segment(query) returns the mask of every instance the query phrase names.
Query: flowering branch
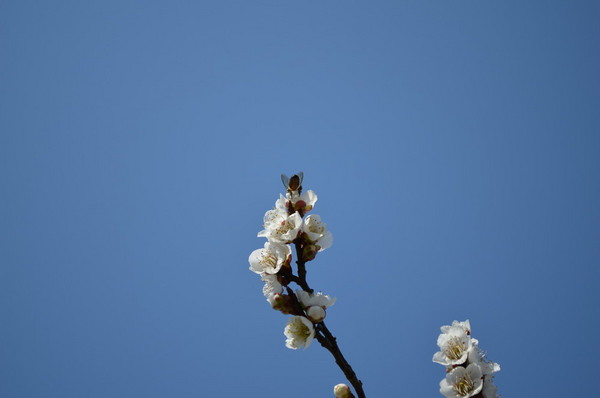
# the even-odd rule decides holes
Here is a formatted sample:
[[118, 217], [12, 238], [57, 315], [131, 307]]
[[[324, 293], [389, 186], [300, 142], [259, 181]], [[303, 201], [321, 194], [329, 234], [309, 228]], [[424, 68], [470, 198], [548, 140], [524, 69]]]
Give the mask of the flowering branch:
[[[264, 217], [264, 228], [257, 236], [267, 238], [264, 248], [253, 251], [249, 256], [250, 270], [260, 275], [264, 283], [263, 293], [273, 309], [292, 316], [285, 327], [286, 345], [289, 349], [307, 348], [315, 339], [332, 354], [337, 364], [353, 387], [359, 398], [366, 398], [361, 382], [339, 348], [336, 339], [325, 324], [326, 309], [332, 306], [336, 300], [320, 292], [315, 293], [307, 281], [307, 262], [314, 260], [318, 253], [330, 247], [333, 241], [332, 235], [318, 215], [306, 215], [314, 206], [318, 198], [312, 190], [302, 194], [302, 172], [288, 178], [282, 174], [287, 196], [280, 195], [274, 209], [267, 211]], [[452, 325], [443, 326], [437, 342], [440, 349], [433, 357], [433, 361], [446, 366], [446, 378], [440, 382], [440, 392], [447, 398], [498, 398], [492, 375], [500, 370], [500, 366], [487, 360], [476, 339], [472, 338], [469, 321], [462, 322], [454, 321]], [[348, 385], [339, 384], [334, 387], [335, 398], [355, 398]], [[295, 248], [296, 256], [297, 276], [292, 267], [292, 244]], [[293, 282], [301, 288], [295, 291], [289, 286]]]
[[[264, 228], [257, 236], [267, 238], [264, 248], [253, 251], [249, 256], [250, 270], [260, 275], [264, 282], [263, 293], [273, 309], [292, 315], [284, 331], [287, 338], [286, 345], [290, 349], [306, 348], [311, 344], [314, 338], [332, 354], [337, 364], [354, 388], [359, 398], [366, 398], [361, 382], [354, 371], [341, 352], [336, 339], [324, 323], [327, 308], [335, 304], [335, 299], [321, 293], [315, 293], [306, 280], [307, 274], [306, 263], [315, 259], [316, 255], [332, 245], [333, 237], [318, 215], [305, 216], [314, 206], [317, 200], [316, 194], [310, 190], [302, 194], [302, 184], [303, 174], [299, 173], [289, 178], [282, 174], [282, 180], [286, 188], [286, 196], [281, 195], [277, 201], [275, 209], [267, 211], [264, 217]], [[346, 385], [340, 384], [333, 389], [337, 398], [353, 398], [351, 391]], [[294, 245], [296, 253], [297, 276], [294, 274], [291, 264], [292, 256], [290, 244]], [[293, 282], [301, 288], [294, 293], [289, 284]]]

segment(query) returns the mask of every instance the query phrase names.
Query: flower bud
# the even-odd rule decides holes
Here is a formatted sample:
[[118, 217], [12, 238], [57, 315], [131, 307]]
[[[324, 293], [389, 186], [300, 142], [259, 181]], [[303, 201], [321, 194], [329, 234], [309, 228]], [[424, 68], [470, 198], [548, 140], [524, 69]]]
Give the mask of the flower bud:
[[348, 386], [344, 384], [339, 384], [334, 387], [334, 394], [336, 398], [354, 398], [354, 396]]
[[303, 261], [311, 261], [315, 259], [317, 252], [318, 254], [319, 249], [316, 245], [312, 244], [308, 244], [310, 245], [306, 245], [303, 247], [302, 258]]
[[310, 320], [314, 323], [318, 323], [323, 321], [326, 315], [326, 313], [324, 309], [320, 306], [311, 306], [306, 309], [306, 313], [309, 320]]
[[277, 293], [277, 294], [273, 295], [273, 298], [271, 302], [272, 308], [281, 312], [284, 314], [297, 314], [296, 306], [294, 300], [290, 296]]

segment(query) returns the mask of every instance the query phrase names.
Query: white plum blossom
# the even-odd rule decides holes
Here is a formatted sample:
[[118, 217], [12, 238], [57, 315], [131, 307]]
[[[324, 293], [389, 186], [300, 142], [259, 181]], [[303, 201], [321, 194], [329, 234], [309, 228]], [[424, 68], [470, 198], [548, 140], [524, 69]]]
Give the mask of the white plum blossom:
[[260, 231], [257, 236], [260, 237], [266, 237], [270, 242], [291, 243], [298, 235], [302, 226], [302, 218], [297, 212], [290, 215], [284, 210], [280, 209], [274, 209], [266, 212], [264, 218], [264, 230]]
[[311, 190], [307, 190], [306, 192], [302, 193], [299, 197], [292, 200], [294, 207], [303, 209], [304, 212], [307, 212], [311, 210], [318, 199], [317, 195]]
[[276, 274], [281, 268], [286, 261], [290, 260], [292, 255], [291, 248], [287, 245], [275, 242], [266, 242], [264, 248], [253, 251], [249, 256], [250, 270], [258, 274]]
[[278, 281], [276, 275], [262, 274], [262, 279], [265, 283], [263, 287], [263, 293], [268, 302], [274, 307], [275, 301], [275, 296], [282, 293], [283, 289], [282, 285]]
[[315, 192], [311, 190], [307, 190], [306, 192], [302, 193], [299, 200], [301, 200], [305, 202], [307, 206], [313, 207], [316, 202], [317, 202], [318, 198]]
[[320, 292], [316, 293], [310, 293], [303, 290], [296, 290], [296, 295], [301, 304], [306, 308], [312, 306], [319, 306], [323, 308], [327, 308], [331, 306], [336, 302], [336, 298], [331, 297]]
[[463, 364], [467, 359], [469, 352], [472, 347], [471, 337], [466, 333], [464, 327], [456, 325], [446, 328], [442, 328], [443, 333], [438, 336], [437, 344], [441, 350], [435, 353], [433, 357], [434, 362], [447, 366]]
[[313, 214], [306, 217], [302, 226], [302, 230], [306, 235], [307, 239], [311, 242], [315, 244], [319, 247], [318, 251], [322, 251], [328, 248], [332, 245], [333, 241], [333, 237], [331, 232], [327, 230], [327, 225], [323, 223], [318, 215]]
[[448, 373], [445, 379], [440, 382], [440, 391], [446, 398], [466, 398], [471, 397], [477, 394], [482, 390], [483, 384], [483, 377], [481, 369], [479, 365], [475, 363], [469, 365], [465, 368], [460, 366], [455, 368]]
[[301, 347], [308, 348], [314, 339], [315, 331], [312, 322], [305, 317], [301, 316], [293, 316], [288, 322], [285, 328], [284, 333], [287, 338], [286, 341], [286, 347], [294, 350]]
[[336, 299], [323, 294], [321, 292], [314, 294], [301, 290], [296, 290], [296, 295], [303, 308], [304, 308], [309, 319], [313, 322], [317, 323], [323, 321], [326, 315], [325, 309], [331, 306], [335, 303]]

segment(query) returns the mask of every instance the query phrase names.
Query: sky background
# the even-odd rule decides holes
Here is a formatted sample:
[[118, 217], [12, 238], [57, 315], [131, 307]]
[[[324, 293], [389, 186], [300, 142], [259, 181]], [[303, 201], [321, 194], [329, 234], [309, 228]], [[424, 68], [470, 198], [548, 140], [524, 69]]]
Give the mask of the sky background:
[[304, 352], [286, 349], [282, 332], [288, 317], [272, 310], [262, 296], [260, 279], [248, 269], [247, 255], [261, 246], [262, 217], [284, 189], [279, 175], [304, 171], [304, 186], [320, 196], [315, 209], [334, 234], [335, 243], [308, 266], [308, 283], [339, 300], [328, 312], [327, 322], [370, 397], [437, 397], [444, 368], [431, 362], [440, 326], [468, 318], [488, 357], [503, 366], [496, 379], [500, 394], [507, 397], [589, 397], [597, 394], [600, 312], [600, 4], [595, 1], [106, 1], [18, 1], [0, 1], [0, 394], [3, 398], [90, 397], [333, 397], [332, 386], [345, 380], [329, 353], [316, 343]]

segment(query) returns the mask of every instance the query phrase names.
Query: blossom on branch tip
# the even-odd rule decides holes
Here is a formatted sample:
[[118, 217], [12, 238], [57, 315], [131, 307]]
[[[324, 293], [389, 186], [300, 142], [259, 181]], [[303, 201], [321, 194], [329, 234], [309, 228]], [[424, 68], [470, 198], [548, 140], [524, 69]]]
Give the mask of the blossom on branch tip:
[[291, 200], [294, 210], [298, 211], [302, 215], [309, 211], [313, 209], [314, 205], [318, 199], [317, 195], [311, 190], [308, 190], [300, 195], [300, 197], [295, 200]]
[[291, 197], [290, 195], [284, 196], [280, 194], [280, 198], [276, 202], [276, 209], [285, 209], [290, 213], [296, 211], [303, 215], [309, 211], [313, 209], [314, 206], [318, 199], [317, 195], [311, 189], [299, 195]]
[[314, 339], [315, 331], [312, 322], [305, 317], [301, 316], [294, 316], [289, 319], [284, 331], [285, 336], [287, 337], [286, 342], [286, 347], [294, 350], [301, 347], [308, 348]]
[[477, 394], [482, 390], [483, 384], [483, 377], [481, 369], [478, 364], [472, 363], [465, 368], [460, 366], [455, 368], [448, 373], [445, 379], [440, 382], [440, 391], [446, 398], [466, 398], [471, 397]]
[[448, 366], [463, 364], [466, 360], [472, 345], [471, 337], [467, 335], [464, 328], [460, 326], [451, 326], [445, 329], [441, 329], [445, 332], [440, 334], [437, 341], [440, 351], [435, 353], [433, 357], [433, 362]]
[[258, 274], [276, 274], [285, 264], [289, 265], [292, 253], [291, 248], [287, 245], [275, 242], [266, 242], [263, 249], [258, 249], [252, 252], [249, 257], [250, 270]]

